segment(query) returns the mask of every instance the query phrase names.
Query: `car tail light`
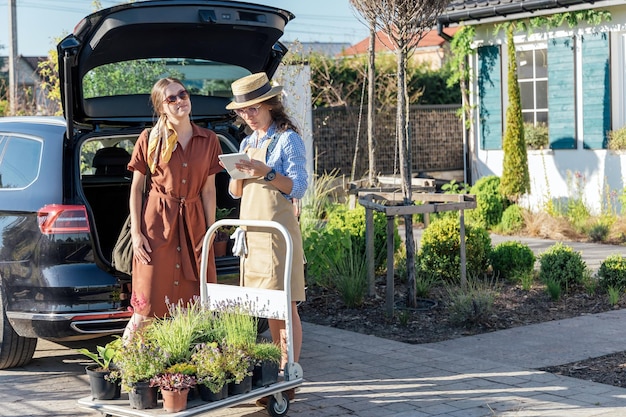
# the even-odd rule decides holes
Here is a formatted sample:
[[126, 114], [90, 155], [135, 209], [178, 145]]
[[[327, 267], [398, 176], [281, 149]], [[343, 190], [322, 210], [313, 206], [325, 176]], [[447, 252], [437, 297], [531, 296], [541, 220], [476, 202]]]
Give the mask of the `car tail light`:
[[42, 233], [47, 235], [52, 234], [63, 234], [86, 233], [90, 230], [85, 206], [81, 205], [65, 205], [53, 204], [45, 206], [38, 211], [38, 221], [39, 227]]

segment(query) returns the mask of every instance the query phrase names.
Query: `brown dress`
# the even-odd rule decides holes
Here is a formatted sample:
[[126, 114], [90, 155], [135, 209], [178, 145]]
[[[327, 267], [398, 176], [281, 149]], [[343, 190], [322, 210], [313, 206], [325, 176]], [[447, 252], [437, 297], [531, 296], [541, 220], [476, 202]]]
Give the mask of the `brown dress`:
[[[152, 261], [148, 264], [142, 264], [133, 259], [131, 304], [135, 313], [150, 317], [162, 317], [168, 313], [166, 299], [173, 304], [181, 300], [187, 302], [195, 295], [199, 295], [199, 272], [201, 251], [195, 250], [201, 243], [208, 227], [200, 194], [207, 177], [223, 170], [218, 161], [220, 150], [219, 140], [214, 132], [200, 127], [194, 124], [192, 137], [185, 149], [178, 145], [167, 163], [160, 161], [151, 177], [150, 191], [143, 207], [141, 230], [148, 240], [152, 251], [150, 255]], [[132, 171], [137, 170], [144, 174], [147, 172], [147, 157], [148, 133], [146, 129], [140, 136], [134, 148], [131, 160], [127, 167]], [[211, 250], [207, 274], [209, 282], [216, 282], [215, 260]]]

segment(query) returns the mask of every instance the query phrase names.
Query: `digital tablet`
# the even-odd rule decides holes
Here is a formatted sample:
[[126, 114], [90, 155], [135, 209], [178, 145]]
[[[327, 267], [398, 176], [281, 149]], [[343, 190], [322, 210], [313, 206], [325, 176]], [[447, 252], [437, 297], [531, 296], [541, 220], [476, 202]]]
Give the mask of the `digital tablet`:
[[230, 176], [234, 179], [242, 179], [253, 178], [249, 175], [248, 174], [238, 170], [235, 166], [235, 163], [239, 163], [240, 160], [245, 160], [250, 161], [249, 156], [245, 153], [232, 153], [230, 154], [224, 154], [218, 155], [220, 160], [226, 168]]

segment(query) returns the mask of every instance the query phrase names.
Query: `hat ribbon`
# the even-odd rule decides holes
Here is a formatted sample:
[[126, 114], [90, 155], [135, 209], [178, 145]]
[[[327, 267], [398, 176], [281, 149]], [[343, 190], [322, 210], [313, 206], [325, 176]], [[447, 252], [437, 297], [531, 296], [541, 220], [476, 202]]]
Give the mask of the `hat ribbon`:
[[271, 87], [269, 83], [265, 83], [265, 84], [257, 89], [245, 94], [238, 95], [234, 95], [234, 101], [239, 103], [248, 101], [253, 100], [261, 96], [271, 90]]

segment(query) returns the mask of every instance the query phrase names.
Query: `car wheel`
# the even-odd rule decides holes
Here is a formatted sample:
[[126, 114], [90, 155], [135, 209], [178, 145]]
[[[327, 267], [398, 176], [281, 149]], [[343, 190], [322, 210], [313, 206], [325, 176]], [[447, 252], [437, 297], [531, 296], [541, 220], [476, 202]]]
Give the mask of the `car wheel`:
[[37, 343], [37, 338], [30, 338], [19, 336], [14, 330], [9, 322], [5, 312], [6, 300], [4, 293], [0, 287], [0, 305], [2, 312], [0, 319], [0, 325], [1, 329], [0, 338], [0, 369], [4, 369], [22, 366], [31, 361], [35, 351]]

